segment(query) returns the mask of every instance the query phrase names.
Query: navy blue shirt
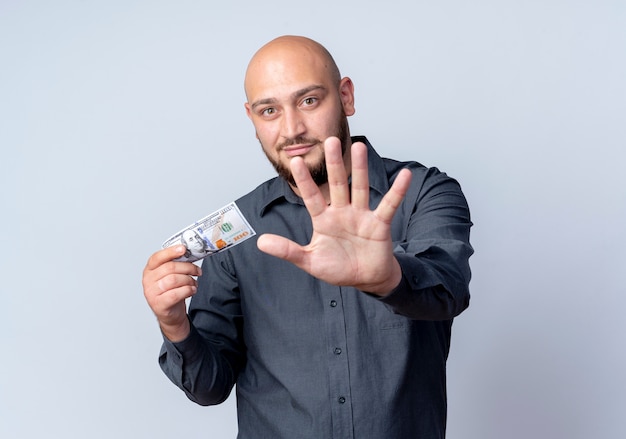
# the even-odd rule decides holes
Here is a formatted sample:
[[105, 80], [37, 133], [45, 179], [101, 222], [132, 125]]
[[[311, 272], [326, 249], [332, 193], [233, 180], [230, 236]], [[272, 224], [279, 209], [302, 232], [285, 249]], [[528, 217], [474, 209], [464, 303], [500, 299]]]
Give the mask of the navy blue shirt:
[[[352, 288], [331, 285], [315, 278], [287, 262], [258, 251], [255, 237], [204, 260], [198, 290], [188, 308], [193, 330], [187, 339], [174, 344], [165, 339], [159, 361], [164, 372], [191, 400], [203, 405], [217, 404], [225, 400], [236, 383], [239, 439], [343, 438], [419, 439], [444, 438], [446, 422], [446, 362], [449, 350], [452, 320], [468, 306], [470, 273], [468, 260], [473, 251], [468, 241], [471, 224], [468, 206], [457, 182], [435, 168], [427, 168], [415, 162], [402, 163], [379, 157], [364, 137], [352, 138], [368, 145], [370, 208], [376, 207], [401, 168], [411, 169], [413, 176], [410, 189], [394, 217], [391, 230], [395, 255], [404, 271], [401, 284], [383, 299]], [[301, 199], [294, 194], [285, 180], [275, 177], [235, 202], [258, 235], [265, 233], [279, 234], [306, 246], [313, 232], [310, 217]]]

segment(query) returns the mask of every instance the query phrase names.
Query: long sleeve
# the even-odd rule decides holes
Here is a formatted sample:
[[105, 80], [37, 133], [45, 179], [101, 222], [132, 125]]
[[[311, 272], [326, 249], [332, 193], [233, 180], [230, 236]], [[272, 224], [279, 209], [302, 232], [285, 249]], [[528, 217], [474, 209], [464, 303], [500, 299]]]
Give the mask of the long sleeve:
[[426, 320], [444, 320], [451, 319], [461, 313], [469, 304], [469, 283], [471, 275], [468, 261], [473, 252], [469, 239], [471, 223], [469, 209], [465, 198], [457, 181], [434, 168], [417, 167], [412, 169], [413, 173], [412, 185], [399, 212], [396, 216], [392, 232], [394, 236], [394, 253], [403, 271], [403, 280], [397, 288], [381, 300], [389, 306], [397, 313], [413, 319]]
[[216, 405], [227, 399], [235, 383], [244, 360], [244, 351], [241, 340], [241, 317], [236, 280], [229, 268], [228, 252], [205, 259], [204, 264], [213, 264], [211, 269], [203, 267], [203, 272], [211, 272], [210, 276], [199, 277], [199, 288], [210, 293], [199, 295], [192, 300], [189, 311], [191, 331], [188, 337], [181, 342], [173, 343], [165, 338], [159, 358], [160, 366], [169, 379], [186, 393], [189, 399], [201, 405]]

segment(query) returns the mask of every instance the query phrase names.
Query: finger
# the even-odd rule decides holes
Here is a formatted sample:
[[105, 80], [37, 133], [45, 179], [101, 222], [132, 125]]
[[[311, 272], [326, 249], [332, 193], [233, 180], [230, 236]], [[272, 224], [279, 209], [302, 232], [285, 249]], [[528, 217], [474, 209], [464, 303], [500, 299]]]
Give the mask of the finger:
[[181, 310], [176, 310], [185, 300], [193, 296], [197, 291], [197, 287], [187, 285], [180, 287], [168, 291], [158, 296], [155, 296], [155, 300], [152, 304], [149, 302], [153, 311], [159, 320], [172, 324], [171, 320], [172, 314], [182, 314]]
[[390, 223], [397, 209], [401, 203], [408, 190], [412, 176], [411, 172], [407, 169], [403, 169], [397, 176], [389, 191], [385, 195], [375, 210], [374, 213], [380, 220], [386, 223]]
[[305, 163], [301, 157], [293, 157], [290, 162], [290, 167], [294, 180], [306, 207], [312, 218], [322, 213], [326, 209], [327, 204], [318, 186], [315, 184]]
[[145, 288], [149, 288], [151, 284], [157, 282], [166, 276], [173, 274], [181, 274], [187, 276], [201, 276], [202, 272], [201, 268], [190, 262], [181, 262], [167, 261], [153, 269], [145, 268], [142, 281]]
[[168, 291], [149, 300], [148, 303], [160, 322], [164, 324], [171, 325], [180, 324], [186, 317], [186, 309], [185, 300], [193, 295], [198, 291], [196, 286], [185, 285]]
[[350, 196], [347, 175], [343, 158], [341, 141], [336, 137], [329, 137], [324, 143], [325, 158], [327, 171], [330, 197], [331, 204], [335, 207], [342, 207], [350, 204]]
[[[193, 296], [197, 291], [197, 281], [190, 276], [179, 274], [171, 274], [164, 277], [144, 288], [144, 295], [150, 307], [157, 316], [160, 321], [170, 321], [172, 313], [179, 314], [184, 313], [184, 305], [181, 304], [189, 297]], [[183, 309], [174, 310], [181, 305]]]
[[146, 270], [153, 270], [167, 262], [182, 256], [186, 252], [186, 247], [183, 245], [176, 245], [158, 251], [153, 254], [149, 259], [146, 266]]
[[288, 261], [300, 267], [300, 265], [303, 259], [304, 252], [303, 247], [292, 241], [282, 236], [270, 234], [262, 234], [257, 241], [257, 247], [262, 251], [268, 254]]
[[145, 275], [142, 281], [145, 296], [158, 296], [169, 290], [184, 286], [197, 286], [196, 278], [192, 277], [196, 274], [197, 270], [187, 269], [188, 270], [181, 269], [177, 271], [170, 269], [166, 266], [162, 266], [165, 268], [150, 272]]
[[367, 150], [366, 146], [360, 142], [352, 144], [351, 154], [352, 178], [352, 195], [351, 202], [353, 207], [360, 209], [369, 209], [369, 182], [368, 173]]
[[160, 273], [167, 274], [181, 274], [189, 276], [202, 276], [202, 271], [200, 267], [191, 262], [183, 262], [173, 261], [162, 265], [160, 269]]
[[153, 269], [149, 268], [155, 264], [154, 260], [158, 260], [162, 256], [155, 253], [144, 270], [142, 281], [145, 296], [161, 294], [164, 290], [163, 285], [159, 286], [159, 282], [168, 276], [175, 275], [181, 275], [185, 278], [193, 280], [190, 276], [201, 276], [202, 272], [201, 268], [190, 262], [178, 262], [170, 261], [166, 258], [165, 262]]
[[189, 275], [179, 274], [170, 274], [158, 280], [156, 284], [159, 290], [163, 293], [182, 288], [187, 287], [193, 287], [192, 289], [197, 288], [197, 281]]

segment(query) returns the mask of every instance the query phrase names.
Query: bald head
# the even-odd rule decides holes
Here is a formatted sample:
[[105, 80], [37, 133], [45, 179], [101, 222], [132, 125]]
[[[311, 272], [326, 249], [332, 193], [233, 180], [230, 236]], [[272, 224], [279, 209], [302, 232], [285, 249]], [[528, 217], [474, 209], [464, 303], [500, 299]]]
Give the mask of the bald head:
[[250, 100], [252, 88], [267, 76], [277, 78], [287, 74], [291, 71], [304, 69], [321, 73], [326, 76], [332, 84], [338, 85], [341, 79], [339, 70], [330, 53], [320, 44], [308, 38], [299, 36], [281, 36], [271, 41], [259, 49], [252, 58], [247, 68], [244, 84], [246, 95]]
[[[290, 160], [296, 156], [302, 157], [316, 183], [321, 187], [328, 187], [323, 142], [330, 137], [340, 138], [344, 155], [348, 155], [351, 142], [347, 117], [354, 114], [354, 88], [350, 77], [342, 78], [332, 57], [322, 45], [310, 39], [297, 36], [282, 36], [268, 43], [256, 52], [249, 63], [244, 83], [247, 100], [245, 104], [246, 112], [254, 126], [257, 138], [261, 144], [266, 155], [281, 177], [288, 181], [298, 194], [290, 168]], [[344, 161], [349, 173], [349, 157]]]

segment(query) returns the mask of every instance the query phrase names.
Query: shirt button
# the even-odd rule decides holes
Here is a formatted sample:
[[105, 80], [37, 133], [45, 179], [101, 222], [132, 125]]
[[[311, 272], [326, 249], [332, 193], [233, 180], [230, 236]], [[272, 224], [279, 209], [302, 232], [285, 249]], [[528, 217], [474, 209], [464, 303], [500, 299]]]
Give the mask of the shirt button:
[[337, 356], [338, 355], [342, 353], [342, 349], [338, 347], [337, 346], [334, 350], [334, 352]]
[[335, 300], [331, 300], [330, 302], [330, 306], [332, 307], [336, 307], [337, 305], [337, 301]]
[[340, 404], [344, 404], [346, 402], [346, 398], [342, 396], [338, 398], [338, 401]]

